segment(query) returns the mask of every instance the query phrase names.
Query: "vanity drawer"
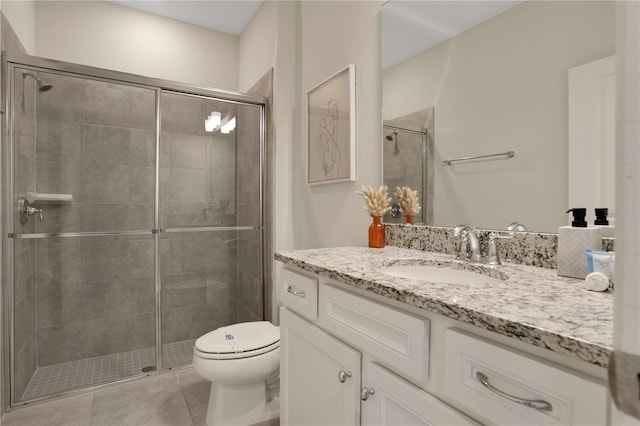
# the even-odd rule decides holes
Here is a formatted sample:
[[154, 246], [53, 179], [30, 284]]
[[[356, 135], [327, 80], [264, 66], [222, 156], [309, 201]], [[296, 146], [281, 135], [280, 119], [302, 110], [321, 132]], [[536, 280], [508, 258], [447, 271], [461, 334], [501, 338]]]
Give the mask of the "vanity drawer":
[[281, 300], [283, 305], [293, 311], [310, 320], [317, 320], [318, 312], [318, 279], [287, 269], [283, 269], [282, 273]]
[[318, 322], [323, 328], [364, 352], [370, 353], [379, 363], [410, 380], [420, 383], [428, 378], [429, 346], [429, 321], [400, 311], [328, 285], [322, 284], [319, 289], [319, 313]]
[[[605, 385], [576, 372], [546, 362], [455, 329], [447, 329], [445, 333], [445, 370], [444, 393], [450, 398], [476, 413], [490, 423], [500, 425], [606, 425], [606, 403], [607, 393]], [[528, 407], [525, 400], [534, 401], [538, 403], [548, 403], [545, 409]]]

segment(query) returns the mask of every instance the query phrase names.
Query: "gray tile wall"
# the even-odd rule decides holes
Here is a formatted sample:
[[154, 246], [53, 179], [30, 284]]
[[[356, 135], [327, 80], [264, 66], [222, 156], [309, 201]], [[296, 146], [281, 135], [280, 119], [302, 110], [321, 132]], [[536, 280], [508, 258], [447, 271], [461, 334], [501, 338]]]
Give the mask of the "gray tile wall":
[[[204, 131], [204, 120], [214, 110], [235, 116], [235, 106], [182, 95], [162, 94], [161, 171], [161, 191], [160, 198], [161, 228], [236, 226], [238, 205], [236, 172], [238, 149], [234, 132], [224, 135], [219, 132], [209, 133]], [[236, 322], [236, 306], [239, 295], [238, 280], [238, 259], [242, 236], [234, 231], [219, 232], [173, 233], [162, 234], [161, 242], [162, 318], [163, 342], [167, 343], [196, 338], [216, 328]]]
[[[151, 90], [45, 73], [40, 73], [41, 77], [53, 84], [53, 90], [38, 94], [35, 148], [35, 191], [45, 193], [73, 194], [73, 204], [40, 204], [45, 213], [43, 223], [32, 220], [35, 232], [80, 232], [148, 230], [154, 227], [155, 95]], [[35, 240], [35, 265], [38, 365], [43, 366], [153, 346], [155, 341], [153, 237], [149, 235], [69, 238]]]
[[[237, 130], [238, 161], [237, 182], [237, 204], [238, 224], [258, 226], [260, 222], [260, 146], [259, 109], [241, 105], [238, 109]], [[250, 321], [258, 321], [263, 319], [262, 258], [262, 250], [259, 231], [243, 232], [238, 248], [238, 290], [237, 313], [239, 322]]]

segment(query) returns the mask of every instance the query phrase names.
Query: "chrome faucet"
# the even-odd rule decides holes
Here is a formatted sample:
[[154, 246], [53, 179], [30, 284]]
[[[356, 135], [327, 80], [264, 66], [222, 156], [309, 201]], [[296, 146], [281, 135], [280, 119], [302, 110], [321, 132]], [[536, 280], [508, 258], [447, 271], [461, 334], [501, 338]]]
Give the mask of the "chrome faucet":
[[489, 232], [489, 239], [487, 247], [487, 257], [483, 258], [481, 254], [480, 244], [476, 229], [467, 225], [460, 225], [454, 228], [454, 236], [460, 238], [460, 243], [456, 259], [464, 260], [477, 263], [485, 263], [489, 265], [500, 265], [501, 261], [498, 253], [496, 241], [499, 239], [509, 239], [514, 237], [514, 234], [511, 232], [503, 234], [494, 232]]
[[476, 233], [476, 229], [467, 225], [460, 225], [454, 228], [454, 237], [461, 237], [458, 253], [456, 258], [473, 262], [481, 262], [480, 243]]

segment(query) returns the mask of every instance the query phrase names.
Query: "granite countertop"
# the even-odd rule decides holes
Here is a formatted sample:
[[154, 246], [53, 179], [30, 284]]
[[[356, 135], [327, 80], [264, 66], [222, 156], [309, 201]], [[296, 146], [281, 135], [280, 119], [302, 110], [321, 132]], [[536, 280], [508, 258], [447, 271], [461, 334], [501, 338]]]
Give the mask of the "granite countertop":
[[[492, 267], [455, 260], [451, 255], [393, 247], [374, 249], [363, 247], [339, 247], [281, 252], [275, 254], [276, 260], [361, 289], [513, 338], [603, 367], [607, 367], [613, 343], [613, 294], [586, 291], [583, 280], [559, 277], [556, 270], [506, 263], [497, 267]], [[422, 264], [477, 271], [505, 280], [488, 284], [462, 285], [420, 281], [383, 274], [377, 269], [384, 266]]]

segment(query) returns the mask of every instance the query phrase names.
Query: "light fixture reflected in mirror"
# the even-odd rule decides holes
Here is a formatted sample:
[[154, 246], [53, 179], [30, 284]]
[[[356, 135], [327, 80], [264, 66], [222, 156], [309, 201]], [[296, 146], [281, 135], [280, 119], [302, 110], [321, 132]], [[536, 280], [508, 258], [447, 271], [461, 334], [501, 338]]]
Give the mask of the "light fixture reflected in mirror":
[[226, 134], [230, 133], [231, 131], [235, 129], [236, 125], [236, 121], [235, 117], [233, 117], [223, 125], [220, 129], [221, 133]]

